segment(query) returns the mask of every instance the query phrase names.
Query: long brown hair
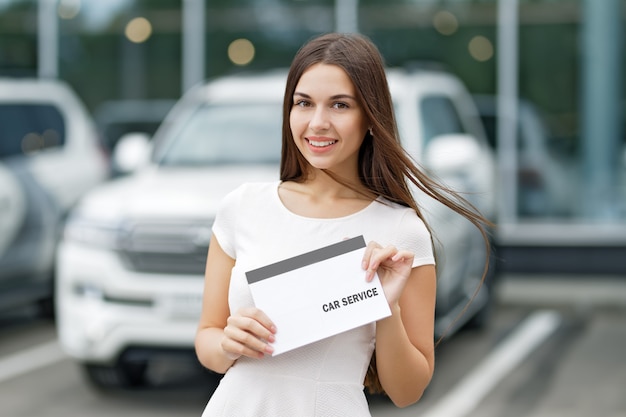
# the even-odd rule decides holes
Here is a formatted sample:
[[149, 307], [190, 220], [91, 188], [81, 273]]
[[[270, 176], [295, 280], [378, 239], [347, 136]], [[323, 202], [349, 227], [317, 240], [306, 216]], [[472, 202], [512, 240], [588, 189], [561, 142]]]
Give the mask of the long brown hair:
[[[420, 209], [412, 194], [411, 184], [464, 217], [477, 227], [482, 234], [489, 254], [489, 240], [485, 226], [491, 224], [469, 202], [456, 192], [448, 188], [426, 175], [407, 153], [401, 145], [383, 58], [375, 45], [365, 36], [358, 34], [329, 33], [314, 38], [300, 48], [293, 60], [288, 74], [283, 104], [282, 146], [280, 170], [280, 180], [302, 182], [306, 180], [308, 163], [295, 145], [290, 126], [290, 113], [293, 106], [293, 94], [302, 74], [314, 64], [322, 63], [341, 67], [350, 78], [356, 90], [356, 97], [365, 113], [371, 127], [366, 136], [359, 151], [359, 178], [363, 185], [375, 195], [383, 197], [393, 202], [412, 208], [428, 227]], [[378, 378], [374, 353], [365, 380], [365, 385], [372, 392], [383, 392]], [[488, 265], [488, 258], [485, 263], [484, 278]], [[339, 178], [326, 171], [331, 176], [341, 182]]]

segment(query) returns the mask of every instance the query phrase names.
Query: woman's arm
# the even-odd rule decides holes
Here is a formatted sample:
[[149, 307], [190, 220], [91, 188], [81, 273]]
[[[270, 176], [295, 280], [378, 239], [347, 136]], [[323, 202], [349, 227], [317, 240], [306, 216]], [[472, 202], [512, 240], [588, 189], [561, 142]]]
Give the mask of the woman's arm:
[[434, 369], [434, 322], [436, 291], [436, 274], [434, 265], [426, 265], [412, 269], [403, 291], [397, 304], [392, 306], [392, 316], [377, 322], [376, 331], [376, 359], [378, 376], [383, 388], [395, 405], [405, 407], [419, 400], [432, 377]]
[[392, 312], [390, 317], [380, 320], [376, 324], [376, 361], [378, 377], [383, 388], [392, 401], [399, 407], [404, 407], [414, 403], [420, 399], [433, 374], [434, 366], [434, 319], [436, 295], [436, 273], [434, 265], [426, 265], [413, 268], [414, 253], [404, 250], [399, 250], [392, 246], [382, 247], [374, 241], [369, 243], [363, 258], [363, 268], [367, 270], [366, 279], [371, 280], [375, 271], [379, 277]]
[[258, 358], [263, 357], [265, 353], [272, 353], [272, 348], [268, 343], [274, 340], [275, 329], [272, 323], [263, 312], [255, 308], [249, 308], [243, 309], [231, 316], [228, 301], [228, 296], [231, 272], [236, 261], [226, 254], [213, 234], [209, 248], [205, 273], [205, 280], [201, 315], [195, 341], [195, 348], [198, 359], [202, 365], [218, 373], [225, 373], [241, 355]]

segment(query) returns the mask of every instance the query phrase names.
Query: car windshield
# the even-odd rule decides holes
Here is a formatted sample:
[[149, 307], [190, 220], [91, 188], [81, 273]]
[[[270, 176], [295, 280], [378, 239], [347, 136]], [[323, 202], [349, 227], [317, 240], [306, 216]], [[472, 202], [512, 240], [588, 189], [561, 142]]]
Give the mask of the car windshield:
[[168, 140], [157, 159], [159, 164], [171, 166], [242, 164], [276, 164], [280, 161], [282, 113], [280, 103], [256, 103], [248, 104], [235, 103], [231, 104], [206, 104], [201, 106], [186, 119], [180, 128], [171, 131], [174, 135]]

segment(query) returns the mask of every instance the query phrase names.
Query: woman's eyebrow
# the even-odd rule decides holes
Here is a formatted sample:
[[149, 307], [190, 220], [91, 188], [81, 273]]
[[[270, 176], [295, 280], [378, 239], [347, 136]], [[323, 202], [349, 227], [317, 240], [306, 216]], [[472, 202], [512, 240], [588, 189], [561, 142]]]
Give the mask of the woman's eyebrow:
[[331, 96], [332, 101], [333, 100], [342, 99], [349, 99], [357, 101], [355, 100], [357, 99], [353, 96], [349, 94], [339, 94], [337, 95]]
[[[356, 98], [354, 96], [347, 94], [338, 94], [330, 97], [331, 100], [344, 99], [348, 99], [355, 100], [356, 102]], [[294, 91], [294, 96], [300, 96], [304, 98], [310, 99], [312, 97], [308, 95], [308, 94], [296, 91], [295, 93]]]

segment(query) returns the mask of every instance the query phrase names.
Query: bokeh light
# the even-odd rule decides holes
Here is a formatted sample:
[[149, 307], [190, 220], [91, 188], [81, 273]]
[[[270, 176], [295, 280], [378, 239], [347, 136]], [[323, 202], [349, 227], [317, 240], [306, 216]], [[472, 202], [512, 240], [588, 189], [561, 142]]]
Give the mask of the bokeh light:
[[136, 43], [140, 43], [144, 42], [151, 36], [152, 32], [152, 25], [146, 18], [142, 17], [136, 17], [129, 22], [126, 26], [125, 33], [126, 37], [132, 42]]
[[42, 136], [34, 132], [30, 132], [22, 138], [21, 147], [23, 153], [28, 154], [33, 153], [40, 150], [44, 148], [44, 141]]
[[470, 55], [476, 60], [482, 62], [487, 61], [493, 57], [494, 52], [494, 48], [492, 42], [488, 38], [478, 35], [480, 36], [476, 36], [470, 40], [468, 47]]
[[458, 20], [455, 15], [448, 11], [439, 11], [434, 15], [433, 20], [433, 25], [436, 30], [440, 33], [444, 35], [451, 35], [455, 33], [458, 29], [459, 25]]
[[34, 132], [29, 132], [22, 138], [21, 145], [21, 149], [24, 154], [30, 154], [49, 148], [53, 148], [60, 145], [60, 135], [55, 129], [47, 129], [41, 134]]
[[43, 132], [42, 136], [43, 142], [43, 146], [46, 148], [50, 148], [55, 147], [60, 145], [60, 135], [56, 130], [52, 129], [47, 129]]
[[255, 52], [255, 48], [251, 41], [242, 38], [233, 41], [228, 47], [228, 56], [231, 61], [236, 65], [243, 66], [248, 65], [254, 58]]
[[57, 13], [59, 18], [68, 20], [75, 18], [79, 14], [81, 7], [81, 0], [60, 0], [57, 7]]

